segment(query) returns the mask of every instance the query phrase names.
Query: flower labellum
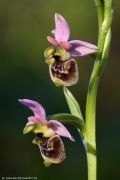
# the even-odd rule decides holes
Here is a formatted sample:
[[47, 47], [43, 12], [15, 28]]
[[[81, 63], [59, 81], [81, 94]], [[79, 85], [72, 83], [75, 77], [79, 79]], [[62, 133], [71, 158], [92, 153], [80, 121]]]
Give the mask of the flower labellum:
[[49, 36], [47, 38], [48, 40], [53, 46], [46, 49], [44, 55], [46, 59], [46, 62], [49, 66], [50, 76], [52, 80], [55, 84], [57, 86], [70, 86], [77, 83], [78, 79], [78, 69], [76, 61], [73, 59], [76, 57], [80, 57], [85, 56], [90, 54], [95, 53], [99, 50], [98, 47], [90, 43], [79, 40], [73, 40], [69, 41], [70, 35], [70, 31], [69, 26], [67, 22], [64, 17], [59, 14], [55, 13], [55, 29], [51, 32], [54, 34], [54, 38]]
[[28, 121], [23, 131], [24, 134], [31, 132], [35, 133], [36, 135], [37, 136], [33, 139], [33, 143], [38, 145], [40, 149], [41, 154], [44, 160], [46, 165], [47, 165], [50, 163], [54, 163], [56, 164], [62, 162], [65, 158], [65, 154], [64, 145], [60, 137], [61, 136], [68, 138], [72, 141], [74, 141], [73, 137], [71, 135], [64, 125], [58, 121], [56, 120], [51, 120], [47, 121], [46, 118], [46, 114], [44, 109], [38, 102], [28, 99], [21, 99], [18, 101], [33, 111], [34, 115], [35, 116], [30, 116], [28, 119]]
[[38, 137], [34, 138], [33, 141], [34, 144], [38, 145], [42, 156], [44, 160], [44, 163], [47, 164], [53, 163], [55, 164], [62, 163], [60, 162], [64, 161], [65, 157], [65, 150], [64, 145], [60, 137], [61, 136], [55, 135], [49, 138], [39, 137], [39, 135], [38, 133]]
[[70, 59], [65, 61], [58, 60], [60, 61], [54, 61], [54, 63], [53, 64], [49, 66], [50, 76], [52, 80], [55, 84], [57, 86], [61, 86], [65, 85], [66, 86], [70, 86], [74, 84], [76, 84], [76, 83], [78, 80], [78, 69], [76, 61], [74, 59]]

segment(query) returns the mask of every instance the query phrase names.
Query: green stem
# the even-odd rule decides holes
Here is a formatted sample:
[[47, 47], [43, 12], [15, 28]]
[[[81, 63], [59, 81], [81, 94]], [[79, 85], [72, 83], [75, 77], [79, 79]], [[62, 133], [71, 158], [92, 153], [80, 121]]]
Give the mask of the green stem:
[[104, 12], [103, 7], [103, 2], [102, 4], [100, 0], [94, 0], [97, 11], [98, 17], [98, 24], [99, 30], [101, 26], [104, 18], [104, 15], [103, 10]]
[[[111, 36], [110, 28], [112, 20], [112, 9], [111, 0], [108, 0], [104, 1], [104, 7], [103, 9], [103, 4], [98, 0], [94, 0], [97, 8], [98, 16], [99, 36], [98, 41], [99, 53], [97, 54], [93, 70], [91, 76], [88, 90], [86, 106], [86, 139], [88, 147], [87, 154], [88, 174], [88, 180], [96, 180], [97, 178], [97, 164], [96, 145], [96, 105], [97, 91], [99, 83], [100, 78], [102, 73], [105, 62], [109, 51]], [[104, 12], [103, 10], [104, 8]], [[104, 16], [104, 20], [103, 18]]]

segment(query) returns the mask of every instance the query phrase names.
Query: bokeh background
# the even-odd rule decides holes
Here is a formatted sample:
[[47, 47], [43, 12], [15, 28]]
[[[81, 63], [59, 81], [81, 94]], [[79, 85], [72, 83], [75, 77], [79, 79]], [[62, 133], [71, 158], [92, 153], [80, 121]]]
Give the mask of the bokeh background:
[[[43, 53], [46, 47], [50, 46], [46, 39], [47, 35], [49, 35], [54, 26], [54, 13], [57, 12], [63, 15], [69, 23], [71, 31], [71, 39], [79, 39], [97, 44], [97, 15], [93, 0], [77, 0], [73, 1], [67, 0], [62, 1], [60, 0], [0, 0], [0, 128], [0, 175], [13, 177], [16, 176], [29, 176], [44, 180], [50, 179], [55, 180], [67, 179], [68, 180], [87, 180], [86, 159], [84, 151], [76, 129], [69, 126], [71, 132], [76, 139], [75, 143], [69, 142], [69, 140], [64, 140], [67, 155], [67, 159], [62, 164], [45, 168], [40, 155], [38, 147], [37, 147], [31, 143], [33, 136], [29, 134], [25, 136], [22, 132], [28, 116], [32, 115], [32, 112], [18, 103], [18, 98], [29, 98], [39, 101], [45, 108], [47, 112], [47, 115], [62, 112], [69, 112], [65, 99], [63, 95], [62, 88], [56, 88], [51, 81], [48, 72], [48, 67], [44, 62]], [[110, 55], [106, 69], [100, 83], [97, 102], [97, 136], [98, 158], [98, 180], [107, 180], [120, 179], [120, 101], [120, 67], [120, 34], [120, 1], [114, 1], [114, 18], [112, 30], [113, 35]], [[89, 79], [93, 65], [93, 63], [90, 57], [87, 57], [76, 60], [78, 61], [80, 76], [79, 83], [70, 89], [79, 101], [84, 114], [85, 108], [86, 95]]]

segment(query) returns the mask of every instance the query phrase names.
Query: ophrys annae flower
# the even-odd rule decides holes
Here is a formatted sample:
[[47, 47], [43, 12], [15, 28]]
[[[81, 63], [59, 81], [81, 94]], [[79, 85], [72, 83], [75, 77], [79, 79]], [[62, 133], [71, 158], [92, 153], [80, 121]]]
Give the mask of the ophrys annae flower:
[[68, 138], [72, 141], [74, 141], [73, 137], [71, 135], [64, 125], [58, 121], [56, 120], [50, 120], [48, 121], [46, 117], [46, 113], [45, 110], [42, 105], [35, 101], [28, 99], [21, 99], [18, 101], [33, 111], [34, 115], [35, 116], [32, 116], [28, 117], [28, 121], [23, 131], [24, 134], [31, 132], [35, 133], [36, 135], [37, 136], [33, 139], [33, 143], [38, 145], [42, 156], [45, 162], [45, 164], [52, 163], [56, 163], [54, 164], [61, 163], [65, 158], [65, 150], [63, 142], [60, 136]]
[[69, 40], [70, 38], [70, 31], [69, 26], [67, 22], [64, 17], [59, 14], [56, 13], [55, 16], [55, 29], [51, 31], [53, 32], [54, 37], [53, 37], [48, 36], [47, 38], [48, 40], [52, 45], [53, 46], [46, 49], [44, 54], [46, 59], [46, 62], [49, 66], [50, 76], [55, 85], [60, 86], [70, 86], [77, 83], [78, 79], [78, 69], [76, 61], [73, 59], [76, 57], [80, 57], [85, 56], [90, 54], [95, 53], [98, 51], [98, 47], [90, 43], [79, 40]]

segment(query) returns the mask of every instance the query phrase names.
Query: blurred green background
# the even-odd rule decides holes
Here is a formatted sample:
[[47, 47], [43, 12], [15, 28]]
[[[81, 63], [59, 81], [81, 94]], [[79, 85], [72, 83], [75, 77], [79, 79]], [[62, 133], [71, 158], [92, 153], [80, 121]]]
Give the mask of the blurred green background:
[[[43, 53], [46, 47], [50, 46], [46, 39], [47, 35], [51, 35], [50, 33], [54, 26], [54, 13], [57, 12], [63, 15], [67, 20], [70, 26], [71, 32], [71, 39], [79, 39], [97, 44], [97, 15], [93, 0], [77, 0], [73, 1], [67, 0], [62, 1], [60, 0], [0, 0], [0, 116], [1, 126], [0, 133], [1, 137], [0, 144], [0, 176], [35, 176], [39, 179], [45, 180], [49, 179], [56, 180], [66, 179], [73, 180], [87, 180], [86, 159], [84, 151], [76, 129], [68, 127], [76, 140], [75, 144], [64, 139], [67, 154], [67, 158], [62, 164], [45, 168], [38, 148], [31, 143], [33, 135], [23, 135], [22, 130], [29, 116], [33, 113], [18, 103], [18, 98], [29, 98], [39, 101], [46, 109], [47, 115], [62, 112], [69, 112], [65, 99], [63, 95], [62, 88], [56, 88], [51, 81], [48, 72], [48, 67], [44, 62]], [[106, 69], [100, 83], [97, 102], [97, 136], [98, 158], [98, 180], [107, 180], [120, 179], [120, 102], [120, 83], [119, 79], [120, 56], [120, 19], [120, 1], [116, 1], [114, 4], [114, 18], [112, 30], [113, 35], [110, 55]], [[85, 106], [86, 96], [89, 79], [93, 65], [93, 63], [90, 57], [86, 57], [77, 60], [79, 67], [79, 83], [70, 89], [81, 104], [82, 111], [84, 112]]]

